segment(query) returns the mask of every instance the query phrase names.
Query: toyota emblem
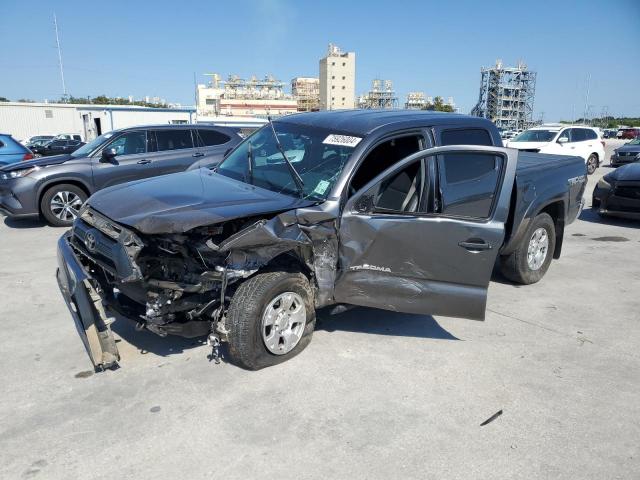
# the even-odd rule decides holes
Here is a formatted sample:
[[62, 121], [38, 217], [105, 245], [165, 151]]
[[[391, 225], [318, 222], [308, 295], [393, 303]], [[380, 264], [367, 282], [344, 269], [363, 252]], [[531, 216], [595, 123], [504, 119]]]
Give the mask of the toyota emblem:
[[90, 232], [88, 232], [85, 237], [84, 242], [86, 246], [87, 249], [91, 252], [95, 252], [96, 244], [96, 239], [94, 235]]

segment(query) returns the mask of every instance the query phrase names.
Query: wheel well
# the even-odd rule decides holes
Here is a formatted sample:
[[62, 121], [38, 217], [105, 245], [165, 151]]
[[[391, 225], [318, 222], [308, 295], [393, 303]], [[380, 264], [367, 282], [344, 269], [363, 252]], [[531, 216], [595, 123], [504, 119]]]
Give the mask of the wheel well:
[[538, 213], [547, 213], [552, 219], [554, 223], [556, 239], [553, 257], [556, 259], [560, 257], [564, 233], [564, 217], [565, 219], [564, 210], [564, 203], [561, 201], [557, 201], [546, 206]]
[[91, 194], [88, 189], [83, 183], [76, 180], [61, 180], [55, 181], [50, 183], [46, 185], [41, 189], [37, 199], [37, 205], [39, 210], [41, 209], [41, 205], [42, 199], [45, 193], [50, 189], [55, 186], [63, 184], [67, 184], [75, 186], [79, 188], [85, 192], [87, 196], [90, 196]]

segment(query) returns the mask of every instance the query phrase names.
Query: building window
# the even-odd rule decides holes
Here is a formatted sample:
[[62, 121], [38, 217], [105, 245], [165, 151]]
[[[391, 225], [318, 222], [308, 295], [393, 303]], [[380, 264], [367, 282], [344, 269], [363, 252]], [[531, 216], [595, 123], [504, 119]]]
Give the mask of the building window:
[[45, 111], [45, 118], [53, 118], [53, 111], [48, 109], [46, 110]]
[[346, 64], [344, 61], [342, 64], [343, 67], [347, 65]]
[[205, 102], [206, 100], [206, 105], [215, 105], [215, 99], [206, 99]]
[[342, 97], [342, 101], [344, 102], [345, 101], [345, 97]]
[[335, 78], [335, 76], [334, 76], [331, 77], [333, 81]]
[[344, 76], [342, 76], [342, 80], [345, 80], [347, 78]]
[[345, 90], [347, 88], [344, 86], [342, 86], [342, 90]]
[[335, 66], [335, 62], [331, 62], [333, 63], [330, 65]]
[[331, 97], [332, 102], [336, 99], [333, 97]]

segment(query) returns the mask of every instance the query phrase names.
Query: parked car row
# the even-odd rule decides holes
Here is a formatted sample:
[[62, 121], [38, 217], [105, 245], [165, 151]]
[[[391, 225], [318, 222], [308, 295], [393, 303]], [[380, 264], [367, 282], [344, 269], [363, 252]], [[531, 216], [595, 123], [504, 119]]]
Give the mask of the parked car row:
[[113, 131], [103, 135], [86, 144], [76, 145], [77, 140], [55, 140], [45, 146], [44, 154], [53, 156], [10, 164], [0, 169], [0, 210], [13, 217], [41, 215], [52, 225], [70, 226], [84, 201], [93, 193], [103, 188], [122, 183], [184, 170], [218, 162], [224, 155], [242, 140], [238, 128], [195, 125], [180, 126], [172, 125], [156, 126], [144, 126]]

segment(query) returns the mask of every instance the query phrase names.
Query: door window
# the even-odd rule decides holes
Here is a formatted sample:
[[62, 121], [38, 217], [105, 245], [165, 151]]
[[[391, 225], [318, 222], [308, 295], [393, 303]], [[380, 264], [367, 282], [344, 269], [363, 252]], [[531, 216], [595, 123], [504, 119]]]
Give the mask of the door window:
[[349, 191], [350, 195], [359, 190], [385, 170], [409, 155], [418, 151], [422, 148], [422, 136], [413, 135], [390, 139], [379, 144], [369, 152], [364, 160], [358, 167], [356, 172], [351, 181]]
[[398, 172], [396, 172], [381, 182], [374, 199], [374, 211], [379, 212], [424, 213], [425, 209], [424, 194], [426, 190], [426, 183], [425, 163], [424, 159], [419, 159]]
[[575, 128], [571, 129], [571, 143], [586, 141], [587, 140], [586, 131], [585, 129], [579, 128]]
[[485, 219], [490, 217], [495, 199], [497, 195], [503, 163], [503, 158], [491, 154], [475, 153], [451, 153], [438, 156], [439, 183], [441, 195], [441, 201], [440, 212], [444, 215], [481, 219]]
[[124, 155], [131, 155], [135, 154], [146, 153], [146, 133], [143, 131], [132, 131], [124, 134], [118, 137], [106, 147], [109, 148], [115, 148], [117, 156]]
[[441, 146], [456, 145], [479, 145], [492, 146], [493, 143], [487, 130], [481, 129], [453, 129], [449, 130], [444, 130], [441, 134]]
[[584, 130], [586, 137], [587, 140], [594, 140], [598, 139], [598, 135], [596, 132], [596, 131], [589, 129], [584, 129]]
[[560, 142], [563, 138], [566, 139], [566, 142], [571, 142], [571, 129], [567, 129], [563, 131], [558, 138], [558, 142]]
[[182, 149], [193, 148], [193, 145], [191, 135], [191, 131], [187, 129], [168, 129], [164, 130], [156, 130], [157, 151], [177, 150]]
[[227, 135], [212, 129], [194, 129], [193, 132], [195, 136], [197, 147], [214, 146], [223, 144], [227, 143], [231, 139]]

